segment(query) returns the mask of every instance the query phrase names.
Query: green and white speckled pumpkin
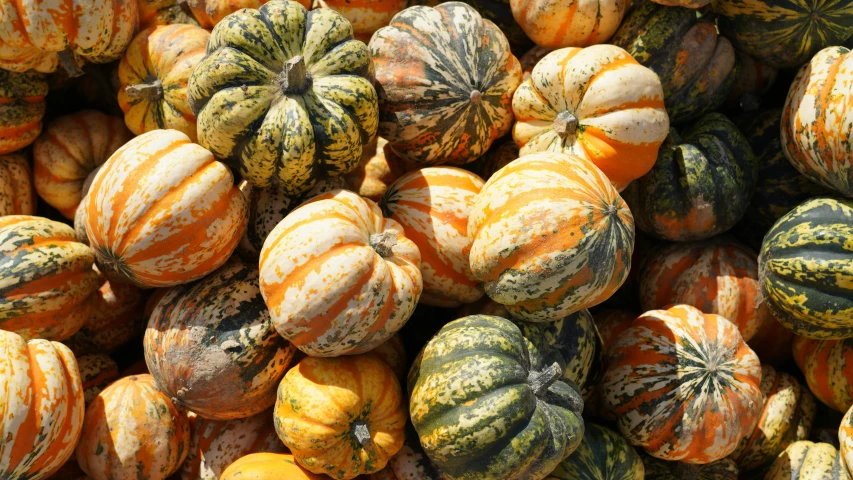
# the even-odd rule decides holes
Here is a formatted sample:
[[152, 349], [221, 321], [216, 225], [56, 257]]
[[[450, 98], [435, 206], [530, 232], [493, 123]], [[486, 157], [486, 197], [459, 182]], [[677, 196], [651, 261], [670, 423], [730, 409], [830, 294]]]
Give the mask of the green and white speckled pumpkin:
[[643, 480], [645, 471], [643, 463], [640, 457], [631, 445], [619, 434], [607, 428], [593, 424], [587, 424], [583, 439], [577, 449], [567, 458], [548, 476], [546, 480]]

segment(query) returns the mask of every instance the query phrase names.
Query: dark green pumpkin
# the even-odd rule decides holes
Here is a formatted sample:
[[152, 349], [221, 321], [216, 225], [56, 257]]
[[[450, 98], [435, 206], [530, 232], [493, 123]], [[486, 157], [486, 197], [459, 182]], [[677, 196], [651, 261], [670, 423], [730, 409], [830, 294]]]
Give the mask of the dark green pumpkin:
[[578, 448], [551, 473], [547, 480], [644, 480], [644, 466], [640, 457], [631, 445], [619, 434], [607, 428], [593, 424], [587, 424], [583, 439]]
[[669, 461], [662, 460], [643, 454], [642, 459], [645, 469], [645, 480], [738, 480], [739, 470], [735, 462], [727, 458], [703, 465]]
[[823, 197], [809, 200], [798, 206], [779, 219], [764, 238], [759, 259], [759, 280], [764, 298], [780, 322], [800, 336], [821, 339], [837, 339], [853, 337], [853, 201]]
[[631, 184], [623, 194], [633, 214], [637, 227], [644, 232], [659, 238], [675, 241], [690, 241], [706, 239], [731, 229], [744, 214], [755, 187], [758, 171], [758, 163], [746, 138], [728, 118], [717, 113], [706, 115], [680, 135], [673, 129], [661, 148], [655, 165], [651, 171]]
[[447, 324], [430, 340], [415, 360], [409, 374], [410, 414], [422, 446], [429, 457], [447, 476], [459, 480], [518, 480], [544, 477], [577, 448], [583, 436], [582, 399], [577, 387], [560, 379], [564, 365], [561, 355], [540, 336], [524, 337], [515, 323], [500, 317], [473, 314]]
[[342, 176], [358, 166], [364, 146], [375, 136], [378, 123], [378, 108], [376, 92], [369, 79], [372, 69], [366, 44], [353, 39], [353, 27], [343, 16], [333, 10], [325, 8], [308, 11], [299, 3], [288, 0], [273, 0], [257, 10], [242, 9], [226, 17], [212, 31], [206, 56], [195, 69], [189, 81], [188, 94], [191, 107], [198, 118], [198, 141], [218, 158], [239, 167], [242, 176], [259, 188], [274, 186], [291, 196], [308, 190], [323, 176]]

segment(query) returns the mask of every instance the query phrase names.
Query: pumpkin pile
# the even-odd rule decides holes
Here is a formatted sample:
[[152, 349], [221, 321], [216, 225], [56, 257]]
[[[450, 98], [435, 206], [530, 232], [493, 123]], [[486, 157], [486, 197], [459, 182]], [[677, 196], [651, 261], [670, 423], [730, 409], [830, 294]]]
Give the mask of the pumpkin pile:
[[0, 480], [853, 480], [853, 45], [853, 2], [844, 0], [101, 0], [0, 0]]

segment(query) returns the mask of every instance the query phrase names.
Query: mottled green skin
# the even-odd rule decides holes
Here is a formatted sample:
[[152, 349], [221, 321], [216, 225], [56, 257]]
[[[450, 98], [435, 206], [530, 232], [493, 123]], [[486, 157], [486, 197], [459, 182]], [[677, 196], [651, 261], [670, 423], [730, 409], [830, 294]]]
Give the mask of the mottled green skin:
[[629, 185], [623, 195], [631, 210], [638, 228], [655, 237], [675, 241], [692, 241], [706, 239], [731, 229], [744, 214], [755, 187], [758, 173], [758, 163], [747, 140], [732, 122], [722, 114], [713, 113], [706, 115], [679, 136], [673, 129], [661, 148], [655, 165], [649, 173]]
[[483, 315], [472, 315], [449, 323], [434, 336], [417, 357], [409, 373], [410, 409], [411, 418], [424, 449], [434, 463], [449, 477], [460, 480], [514, 480], [543, 478], [578, 447], [585, 429], [581, 415], [583, 402], [576, 386], [556, 378], [536, 396], [529, 375], [544, 371], [555, 363], [562, 369], [562, 356], [549, 346], [543, 336], [524, 337], [517, 326], [505, 318]]
[[821, 339], [837, 339], [853, 337], [853, 200], [825, 198], [809, 199], [779, 219], [765, 237], [759, 258], [759, 279], [763, 297], [781, 323], [798, 335]]
[[728, 458], [704, 465], [691, 464], [661, 460], [644, 454], [642, 460], [645, 470], [645, 480], [738, 480], [739, 469], [734, 461]]
[[567, 458], [550, 474], [549, 479], [566, 480], [644, 480], [644, 466], [640, 457], [622, 436], [610, 429], [593, 424], [588, 424], [583, 439], [577, 450]]
[[509, 0], [470, 0], [468, 3], [476, 9], [483, 17], [492, 21], [503, 32], [507, 39], [514, 55], [519, 57], [535, 45], [515, 20], [510, 7]]

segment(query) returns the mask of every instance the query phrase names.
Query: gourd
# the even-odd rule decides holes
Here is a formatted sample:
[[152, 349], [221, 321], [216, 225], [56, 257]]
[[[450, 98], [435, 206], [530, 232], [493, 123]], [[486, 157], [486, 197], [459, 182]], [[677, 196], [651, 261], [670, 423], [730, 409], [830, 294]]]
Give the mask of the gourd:
[[77, 360], [83, 389], [85, 406], [90, 404], [99, 393], [108, 385], [113, 381], [119, 378], [118, 364], [108, 356], [103, 354], [90, 354], [81, 356]]
[[851, 466], [853, 466], [853, 413], [853, 408], [850, 408], [844, 416], [838, 429], [839, 449], [843, 462], [847, 468], [848, 473], [851, 473]]
[[[190, 7], [193, 15], [202, 27], [208, 30], [212, 29], [229, 15], [243, 9], [258, 9], [270, 0], [186, 0], [187, 5]], [[308, 0], [295, 0], [301, 5], [308, 10], [312, 7], [312, 3]]]
[[583, 47], [606, 42], [616, 30], [629, 7], [630, 2], [621, 0], [597, 0], [586, 2], [575, 0], [509, 0], [513, 16], [528, 36], [538, 45], [551, 48], [574, 47]]
[[225, 470], [219, 480], [276, 480], [280, 479], [297, 480], [325, 480], [326, 476], [313, 474], [299, 466], [292, 455], [272, 453], [254, 453], [241, 458], [230, 465]]
[[26, 155], [19, 153], [0, 156], [0, 216], [13, 215], [33, 215], [36, 209], [37, 199], [33, 183], [32, 169]]
[[548, 476], [545, 480], [641, 480], [645, 478], [645, 471], [643, 463], [640, 457], [631, 445], [617, 433], [605, 427], [587, 423], [583, 438], [578, 448], [567, 458]]
[[[341, 13], [352, 25], [354, 38], [367, 43], [375, 31], [389, 24], [393, 17], [408, 6], [408, 0], [323, 0], [320, 4]], [[311, 8], [310, 3], [306, 8]]]
[[404, 161], [388, 146], [388, 142], [384, 138], [377, 136], [363, 150], [361, 162], [357, 168], [345, 176], [347, 187], [351, 190], [368, 199], [379, 202], [387, 190], [405, 171]]
[[848, 360], [853, 354], [853, 340], [819, 340], [795, 335], [792, 346], [793, 358], [804, 376], [809, 388], [816, 398], [826, 405], [840, 412], [846, 412], [853, 404], [853, 383], [846, 373]]
[[[42, 119], [46, 110], [45, 98], [48, 92], [48, 85], [43, 75], [34, 71], [19, 73], [4, 70], [0, 66], [0, 155], [4, 155], [21, 149], [31, 144], [39, 135], [42, 129]], [[0, 51], [2, 51], [2, 44], [0, 44]]]
[[835, 447], [827, 443], [814, 443], [810, 441], [805, 440], [795, 442], [789, 446], [776, 458], [765, 477], [765, 480], [809, 480], [817, 478], [829, 480], [846, 480], [851, 478], [845, 466], [843, 457]]
[[136, 0], [138, 9], [139, 21], [139, 32], [160, 25], [185, 24], [198, 26], [198, 22], [194, 17], [186, 1], [184, 0]]

